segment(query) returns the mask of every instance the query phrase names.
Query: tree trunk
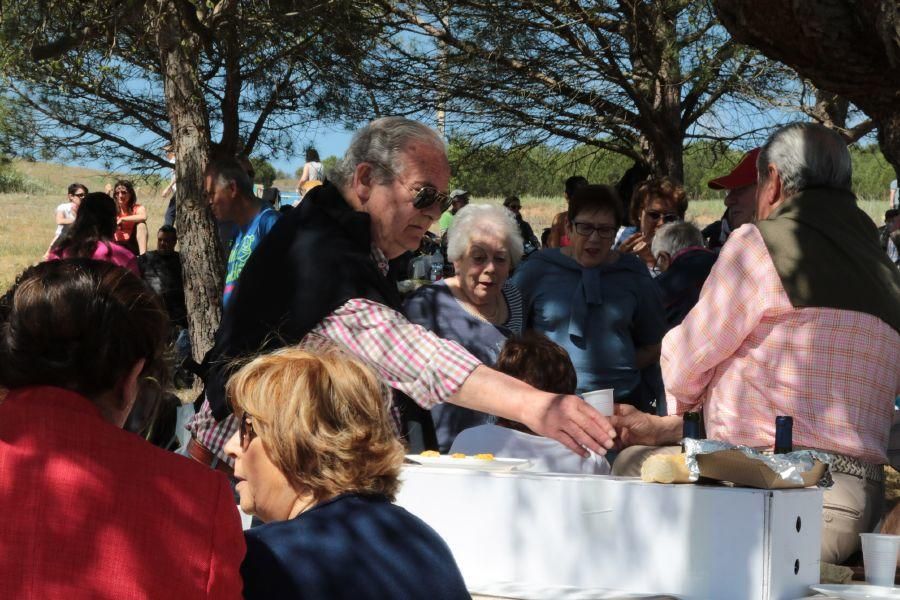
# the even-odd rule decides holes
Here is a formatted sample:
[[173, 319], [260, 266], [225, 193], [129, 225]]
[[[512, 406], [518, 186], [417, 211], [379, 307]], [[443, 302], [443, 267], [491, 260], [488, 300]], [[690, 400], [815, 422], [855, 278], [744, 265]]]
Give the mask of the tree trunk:
[[199, 40], [183, 25], [175, 0], [159, 0], [159, 26], [158, 39], [166, 104], [171, 125], [176, 164], [176, 222], [181, 248], [186, 301], [193, 356], [198, 362], [211, 347], [221, 314], [221, 301], [225, 268], [216, 226], [205, 198], [203, 172], [209, 156], [210, 132], [202, 90], [198, 78], [199, 68], [197, 62]]

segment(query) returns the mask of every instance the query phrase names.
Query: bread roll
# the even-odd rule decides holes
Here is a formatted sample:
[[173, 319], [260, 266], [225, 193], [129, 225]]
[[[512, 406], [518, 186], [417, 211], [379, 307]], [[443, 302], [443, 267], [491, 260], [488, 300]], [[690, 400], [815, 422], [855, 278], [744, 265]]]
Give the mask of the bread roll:
[[684, 454], [668, 455], [655, 454], [649, 457], [645, 460], [641, 468], [641, 479], [646, 482], [671, 483], [692, 483], [690, 472], [686, 466]]

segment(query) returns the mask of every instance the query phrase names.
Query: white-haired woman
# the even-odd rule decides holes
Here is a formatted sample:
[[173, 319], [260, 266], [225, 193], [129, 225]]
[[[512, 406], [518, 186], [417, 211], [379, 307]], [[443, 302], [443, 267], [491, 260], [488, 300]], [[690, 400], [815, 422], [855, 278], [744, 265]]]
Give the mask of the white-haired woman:
[[[523, 241], [517, 224], [511, 213], [502, 206], [484, 205], [468, 205], [458, 212], [448, 234], [448, 258], [454, 265], [456, 275], [420, 289], [404, 302], [404, 313], [410, 321], [419, 324], [443, 338], [457, 342], [488, 366], [494, 364], [505, 341], [512, 334], [522, 332], [524, 322], [521, 294], [507, 279], [523, 255]], [[487, 423], [490, 419], [489, 415], [450, 404], [442, 404], [432, 409], [439, 447], [443, 453], [449, 449], [456, 435], [464, 429]]]

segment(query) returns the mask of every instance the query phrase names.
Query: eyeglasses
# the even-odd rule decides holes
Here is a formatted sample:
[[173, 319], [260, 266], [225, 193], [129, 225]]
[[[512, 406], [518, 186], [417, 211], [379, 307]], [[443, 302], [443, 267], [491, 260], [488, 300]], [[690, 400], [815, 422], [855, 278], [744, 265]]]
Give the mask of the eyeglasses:
[[256, 433], [253, 427], [252, 418], [249, 414], [244, 413], [240, 420], [239, 431], [240, 443], [242, 451], [246, 452], [248, 449], [250, 444], [256, 437]]
[[653, 221], [658, 221], [661, 217], [664, 223], [672, 223], [681, 220], [680, 216], [676, 213], [664, 213], [657, 211], [646, 211], [645, 209], [644, 214], [648, 217]]
[[616, 227], [608, 225], [600, 225], [596, 226], [590, 223], [580, 222], [573, 222], [574, 228], [577, 234], [586, 237], [590, 237], [595, 231], [601, 239], [610, 239], [614, 237], [617, 230]]
[[389, 172], [395, 177], [400, 180], [405, 187], [414, 194], [413, 203], [413, 207], [419, 210], [423, 210], [428, 208], [438, 202], [441, 213], [445, 212], [449, 209], [452, 202], [448, 194], [440, 191], [436, 188], [432, 186], [423, 186], [417, 189], [409, 186], [405, 184], [400, 176], [389, 167], [380, 163], [376, 163], [383, 169]]
[[78, 193], [72, 194], [74, 196], [79, 198], [83, 198], [87, 195], [83, 192]]
[[509, 205], [507, 208], [514, 211], [518, 211], [521, 209], [521, 205]]

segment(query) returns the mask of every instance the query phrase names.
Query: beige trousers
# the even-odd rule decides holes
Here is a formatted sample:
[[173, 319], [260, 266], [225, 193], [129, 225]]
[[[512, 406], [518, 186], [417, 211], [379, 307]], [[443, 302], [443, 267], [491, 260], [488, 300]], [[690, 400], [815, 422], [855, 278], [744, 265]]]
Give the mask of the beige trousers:
[[[833, 473], [834, 485], [824, 493], [821, 561], [838, 564], [845, 561], [855, 552], [860, 549], [860, 540], [859, 533], [873, 531], [881, 517], [884, 509], [884, 483], [867, 480], [863, 478], [841, 473]], [[650, 456], [656, 454], [678, 454], [681, 448], [677, 446], [658, 447], [642, 446], [632, 446], [619, 453], [612, 466], [612, 474], [623, 476], [640, 476], [641, 465]]]

